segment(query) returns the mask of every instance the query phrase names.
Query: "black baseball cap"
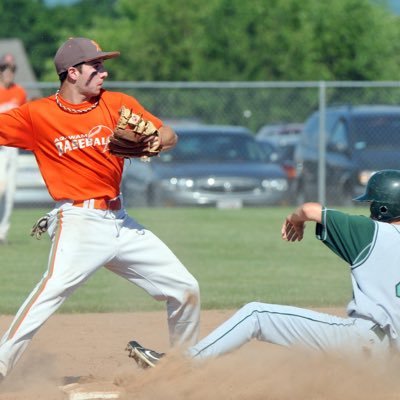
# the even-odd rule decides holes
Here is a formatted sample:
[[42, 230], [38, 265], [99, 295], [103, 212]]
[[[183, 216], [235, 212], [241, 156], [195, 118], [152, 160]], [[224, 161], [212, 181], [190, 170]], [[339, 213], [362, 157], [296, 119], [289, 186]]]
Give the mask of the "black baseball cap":
[[116, 51], [108, 52], [104, 52], [96, 42], [87, 38], [77, 37], [79, 38], [69, 38], [58, 50], [54, 58], [55, 67], [58, 75], [68, 70], [68, 68], [81, 63], [88, 62], [100, 59], [108, 59], [120, 56], [120, 52]]

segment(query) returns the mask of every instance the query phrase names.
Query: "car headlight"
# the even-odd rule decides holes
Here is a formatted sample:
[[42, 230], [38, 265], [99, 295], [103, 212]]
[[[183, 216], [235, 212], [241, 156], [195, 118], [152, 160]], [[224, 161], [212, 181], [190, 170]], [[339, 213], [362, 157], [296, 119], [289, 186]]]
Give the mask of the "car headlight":
[[376, 171], [366, 170], [362, 170], [364, 171], [360, 171], [358, 175], [358, 180], [361, 185], [366, 186], [366, 185], [370, 178]]
[[189, 189], [193, 188], [194, 184], [194, 180], [190, 178], [179, 178], [173, 177], [171, 178], [162, 180], [162, 185], [166, 188], [174, 190], [175, 189]]
[[288, 190], [288, 183], [286, 179], [282, 179], [278, 178], [276, 179], [266, 179], [262, 180], [261, 184], [264, 189], [267, 190], [284, 191]]

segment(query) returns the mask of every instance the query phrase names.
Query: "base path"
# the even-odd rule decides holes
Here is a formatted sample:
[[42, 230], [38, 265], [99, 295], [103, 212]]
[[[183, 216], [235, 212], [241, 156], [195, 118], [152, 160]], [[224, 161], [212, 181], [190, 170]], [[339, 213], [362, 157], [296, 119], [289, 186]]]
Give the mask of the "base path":
[[[343, 360], [317, 355], [311, 355], [255, 341], [248, 344], [232, 354], [202, 363], [192, 363], [177, 352], [170, 352], [155, 369], [140, 370], [128, 356], [125, 347], [129, 340], [135, 339], [144, 345], [159, 351], [168, 351], [168, 334], [164, 311], [142, 313], [86, 314], [55, 314], [37, 334], [15, 369], [0, 387], [0, 400], [79, 400], [109, 398], [144, 400], [160, 399], [167, 400], [218, 400], [222, 399], [239, 400], [265, 399], [276, 400], [322, 398], [326, 400], [372, 400], [390, 398], [393, 393], [400, 393], [400, 383], [396, 375], [400, 368], [400, 361], [395, 357], [389, 371], [382, 376], [367, 362], [362, 367]], [[214, 311], [202, 311], [200, 337], [204, 336], [231, 315], [235, 311]], [[0, 333], [4, 332], [11, 322], [13, 316], [0, 316]], [[344, 314], [342, 310], [327, 310], [338, 315]], [[99, 394], [107, 397], [94, 397]]]

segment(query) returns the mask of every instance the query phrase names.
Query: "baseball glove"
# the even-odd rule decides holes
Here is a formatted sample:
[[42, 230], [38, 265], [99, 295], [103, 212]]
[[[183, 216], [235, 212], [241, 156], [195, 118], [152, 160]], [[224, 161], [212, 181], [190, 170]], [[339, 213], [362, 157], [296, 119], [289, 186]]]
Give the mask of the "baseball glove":
[[31, 230], [31, 234], [29, 234], [39, 240], [41, 239], [42, 234], [46, 232], [48, 229], [49, 220], [50, 216], [51, 215], [47, 214], [46, 215], [40, 218], [33, 226]]
[[157, 129], [151, 121], [143, 119], [141, 115], [136, 114], [123, 105], [120, 111], [120, 116], [115, 129], [109, 140], [109, 149], [110, 153], [116, 156], [124, 158], [139, 158], [146, 159], [149, 157], [153, 157], [158, 155], [162, 148], [160, 135]]

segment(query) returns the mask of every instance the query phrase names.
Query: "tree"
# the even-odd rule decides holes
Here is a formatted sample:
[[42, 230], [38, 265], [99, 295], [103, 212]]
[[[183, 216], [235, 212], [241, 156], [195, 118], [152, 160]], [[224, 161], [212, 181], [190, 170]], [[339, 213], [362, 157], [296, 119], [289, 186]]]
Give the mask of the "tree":
[[71, 6], [45, 7], [42, 0], [4, 0], [0, 4], [0, 33], [5, 37], [20, 37], [25, 43], [37, 76], [42, 80], [56, 80], [52, 59], [58, 46], [69, 36], [85, 36], [94, 38], [104, 49], [121, 50], [121, 56], [108, 64], [111, 80], [182, 81], [348, 80], [397, 80], [400, 76], [400, 45], [399, 16], [392, 14], [384, 7], [369, 0], [334, 0], [330, 1], [310, 0], [301, 2], [297, 0], [210, 0], [206, 3], [200, 3], [196, 0], [145, 0], [83, 0]]
[[396, 79], [399, 75], [399, 58], [398, 46], [400, 34], [398, 26], [399, 17], [393, 15], [384, 9], [373, 5], [369, 0], [336, 0], [328, 2], [313, 0], [302, 2], [295, 0], [271, 0], [267, 2], [260, 0], [245, 2], [238, 0], [220, 0], [204, 22], [204, 37], [195, 49], [201, 49], [200, 53], [196, 53], [197, 61], [207, 60], [207, 68], [202, 68], [201, 62], [194, 62], [194, 75], [206, 80], [212, 79], [219, 80], [342, 80], [363, 80]]
[[315, 64], [321, 65], [323, 69], [322, 79], [345, 80], [396, 80], [400, 78], [399, 67], [400, 60], [399, 55], [399, 17], [391, 14], [383, 8], [373, 6], [369, 1], [348, 0], [330, 2], [317, 2], [314, 9], [320, 17], [314, 20], [314, 29], [315, 37], [319, 39], [314, 41]]

